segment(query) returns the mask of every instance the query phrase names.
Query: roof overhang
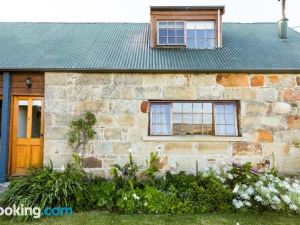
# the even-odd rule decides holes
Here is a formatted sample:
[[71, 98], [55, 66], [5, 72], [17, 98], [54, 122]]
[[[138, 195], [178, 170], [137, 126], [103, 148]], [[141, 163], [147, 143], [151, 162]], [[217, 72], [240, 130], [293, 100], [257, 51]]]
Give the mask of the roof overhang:
[[225, 12], [225, 6], [221, 5], [217, 5], [215, 6], [150, 6], [150, 11], [190, 11], [207, 10], [221, 10], [221, 13], [224, 14]]

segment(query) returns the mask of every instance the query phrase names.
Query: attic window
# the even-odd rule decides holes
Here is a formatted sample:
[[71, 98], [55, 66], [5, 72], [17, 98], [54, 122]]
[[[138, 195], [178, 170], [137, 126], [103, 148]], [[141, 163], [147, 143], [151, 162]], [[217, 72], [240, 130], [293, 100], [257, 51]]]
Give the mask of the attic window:
[[184, 35], [184, 22], [182, 21], [174, 21], [172, 22], [163, 21], [159, 22], [158, 26], [159, 44], [162, 45], [183, 45], [185, 44]]
[[201, 49], [210, 49], [215, 48], [215, 21], [158, 21], [158, 45], [165, 46], [185, 46], [186, 48]]
[[186, 24], [186, 29], [187, 37], [186, 46], [187, 48], [206, 49], [211, 49], [215, 47], [215, 28], [214, 21], [188, 21]]

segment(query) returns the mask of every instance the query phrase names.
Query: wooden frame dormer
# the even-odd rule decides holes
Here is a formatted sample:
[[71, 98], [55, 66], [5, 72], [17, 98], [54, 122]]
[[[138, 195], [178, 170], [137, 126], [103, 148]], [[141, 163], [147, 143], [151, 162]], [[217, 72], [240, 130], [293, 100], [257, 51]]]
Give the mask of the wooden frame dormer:
[[214, 21], [214, 26], [215, 38], [214, 48], [218, 48], [222, 47], [222, 15], [224, 14], [225, 10], [224, 6], [151, 6], [150, 9], [151, 41], [151, 47], [154, 48], [159, 47], [166, 48], [171, 48], [180, 47], [185, 48], [186, 46], [185, 44], [181, 45], [160, 45], [158, 42], [158, 22], [165, 21], [182, 21], [186, 22], [191, 21]]

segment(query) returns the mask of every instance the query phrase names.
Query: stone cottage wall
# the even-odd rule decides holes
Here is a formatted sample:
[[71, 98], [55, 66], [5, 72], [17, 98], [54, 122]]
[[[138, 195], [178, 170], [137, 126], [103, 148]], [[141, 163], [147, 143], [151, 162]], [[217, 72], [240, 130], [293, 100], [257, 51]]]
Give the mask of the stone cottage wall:
[[[60, 73], [45, 73], [45, 132], [44, 157], [45, 163], [49, 158], [54, 162], [54, 166], [59, 168], [71, 158], [71, 151], [67, 143], [67, 133], [70, 120], [88, 110], [96, 114], [97, 118], [97, 137], [90, 143], [87, 154], [89, 171], [102, 175], [107, 175], [111, 165], [115, 163], [123, 163], [127, 161], [129, 147], [133, 150], [134, 157], [140, 165], [144, 165], [150, 152], [160, 149], [160, 157], [165, 169], [178, 171], [182, 170], [195, 172], [196, 160], [200, 169], [204, 169], [215, 164], [220, 165], [234, 161], [239, 162], [251, 161], [256, 164], [264, 159], [270, 159], [282, 173], [293, 173], [300, 172], [300, 149], [295, 147], [295, 143], [300, 141], [300, 76], [287, 74], [173, 74], [122, 74]], [[148, 129], [148, 114], [140, 112], [141, 101], [150, 99], [207, 100], [240, 100], [240, 131], [242, 137], [234, 138], [202, 137], [184, 137], [180, 138], [172, 137], [168, 139], [147, 137]]]

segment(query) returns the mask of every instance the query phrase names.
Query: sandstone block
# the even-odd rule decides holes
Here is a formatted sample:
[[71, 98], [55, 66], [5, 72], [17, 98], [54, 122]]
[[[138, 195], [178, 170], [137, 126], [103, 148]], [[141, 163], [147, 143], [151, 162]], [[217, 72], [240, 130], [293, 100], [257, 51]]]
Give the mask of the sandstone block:
[[271, 131], [267, 130], [260, 129], [256, 131], [256, 142], [263, 142], [272, 143], [273, 141], [273, 136]]
[[132, 146], [131, 143], [127, 142], [117, 142], [112, 144], [113, 152], [115, 154], [129, 154], [129, 150]]
[[237, 156], [252, 155], [261, 155], [262, 153], [262, 148], [260, 143], [244, 142], [237, 142], [232, 144], [233, 152], [233, 156]]
[[288, 128], [292, 129], [290, 128], [296, 129], [300, 129], [300, 116], [288, 116], [287, 118], [287, 122]]
[[104, 131], [104, 136], [105, 140], [122, 140], [122, 133], [120, 128], [105, 128]]
[[299, 102], [300, 100], [300, 89], [286, 89], [284, 92], [284, 98], [286, 101], [295, 102]]
[[193, 153], [194, 151], [194, 147], [193, 143], [166, 143], [164, 148], [165, 152], [170, 153], [177, 153], [184, 154]]
[[271, 157], [274, 156], [276, 161], [276, 158], [284, 156], [288, 156], [289, 152], [289, 145], [285, 143], [262, 143], [262, 150], [263, 156], [267, 157]]
[[283, 126], [283, 124], [281, 122], [281, 117], [279, 116], [263, 116], [261, 117], [260, 118], [260, 124], [263, 126], [271, 128], [279, 128]]
[[283, 102], [277, 102], [273, 104], [272, 107], [272, 113], [275, 114], [288, 114], [291, 110], [291, 105], [287, 103]]
[[276, 89], [272, 88], [261, 88], [256, 91], [257, 97], [257, 101], [264, 102], [273, 102], [277, 101], [278, 97], [278, 91]]
[[217, 83], [224, 86], [225, 87], [249, 87], [248, 75], [244, 74], [219, 74], [218, 76], [217, 74], [216, 81]]
[[224, 93], [223, 99], [226, 100], [255, 100], [256, 96], [256, 92], [253, 90], [246, 88], [225, 88]]
[[251, 79], [251, 86], [254, 87], [264, 86], [264, 76], [262, 75], [254, 75], [256, 76], [252, 76]]
[[191, 87], [187, 88], [175, 87], [177, 88], [165, 88], [164, 90], [164, 94], [165, 98], [170, 99], [178, 99], [183, 100], [181, 99], [188, 100], [193, 100], [197, 98], [197, 96], [196, 89]]
[[102, 161], [94, 157], [86, 157], [88, 158], [84, 158], [83, 163], [84, 168], [101, 168], [102, 166]]
[[197, 148], [198, 152], [202, 155], [228, 155], [232, 153], [229, 150], [229, 144], [226, 142], [199, 142]]
[[250, 102], [245, 106], [247, 107], [246, 114], [249, 115], [262, 115], [266, 114], [267, 109], [267, 105], [263, 103], [251, 102]]

